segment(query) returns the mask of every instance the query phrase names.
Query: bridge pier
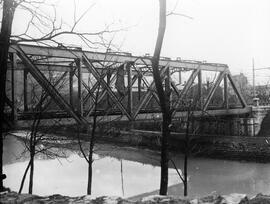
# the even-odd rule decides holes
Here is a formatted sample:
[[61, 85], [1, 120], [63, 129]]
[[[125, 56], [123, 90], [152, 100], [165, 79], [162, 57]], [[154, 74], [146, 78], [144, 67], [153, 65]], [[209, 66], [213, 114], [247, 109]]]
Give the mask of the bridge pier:
[[270, 106], [253, 106], [252, 114], [254, 119], [254, 130], [253, 130], [255, 135], [260, 136], [269, 137], [270, 135], [270, 127], [269, 129], [270, 123]]

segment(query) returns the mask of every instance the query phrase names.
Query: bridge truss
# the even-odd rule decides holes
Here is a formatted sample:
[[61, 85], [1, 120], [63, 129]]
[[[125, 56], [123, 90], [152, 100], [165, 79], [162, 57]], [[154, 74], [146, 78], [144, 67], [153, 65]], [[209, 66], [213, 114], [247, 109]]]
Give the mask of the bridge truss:
[[[26, 119], [37, 110], [38, 105], [43, 108], [45, 118], [66, 117], [72, 117], [77, 123], [84, 124], [92, 121], [92, 115], [96, 114], [104, 120], [112, 120], [116, 119], [133, 121], [138, 120], [161, 118], [158, 98], [156, 93], [152, 75], [152, 65], [150, 56], [133, 56], [128, 53], [105, 52], [107, 53], [84, 51], [78, 48], [47, 47], [21, 44], [10, 45], [9, 70], [10, 82], [6, 103], [13, 119]], [[171, 90], [171, 106], [174, 118], [183, 117], [187, 114], [187, 109], [191, 107], [195, 115], [229, 115], [250, 113], [250, 110], [234, 81], [227, 65], [223, 64], [201, 62], [201, 61], [172, 60], [168, 58], [161, 58], [159, 63], [161, 76], [165, 86]]]

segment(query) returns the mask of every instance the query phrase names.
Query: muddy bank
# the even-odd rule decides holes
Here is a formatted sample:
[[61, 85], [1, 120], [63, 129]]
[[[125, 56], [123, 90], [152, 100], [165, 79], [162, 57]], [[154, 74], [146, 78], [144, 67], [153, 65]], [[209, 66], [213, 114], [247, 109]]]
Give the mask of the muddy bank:
[[270, 162], [270, 139], [267, 137], [255, 137], [233, 136], [213, 136], [208, 138], [206, 137], [202, 137], [197, 140], [197, 143], [201, 148], [203, 150], [198, 152], [197, 156], [201, 156], [211, 158], [216, 158], [234, 160], [239, 160], [265, 163], [266, 162]]
[[[190, 156], [196, 157], [217, 158], [221, 159], [238, 160], [261, 162], [270, 162], [270, 140], [268, 137], [236, 136], [214, 135], [203, 135], [189, 135], [190, 151]], [[158, 130], [149, 130], [151, 126], [157, 126], [157, 124], [145, 124], [145, 130], [139, 130], [129, 126], [123, 128], [123, 124], [113, 125], [100, 125], [97, 130], [97, 142], [110, 143], [114, 143], [118, 145], [125, 145], [151, 149], [159, 151], [160, 147], [161, 132]], [[68, 126], [60, 126], [49, 131], [49, 134], [54, 134], [67, 137], [76, 141], [79, 137], [83, 140], [89, 140], [90, 136], [86, 129], [80, 129], [80, 134], [78, 134], [77, 126], [73, 125]], [[172, 132], [169, 141], [169, 150], [179, 152], [185, 153], [185, 133], [180, 133]]]
[[[189, 141], [190, 145], [189, 152], [190, 156], [197, 157], [215, 158], [233, 160], [239, 160], [259, 162], [270, 162], [270, 140], [268, 137], [234, 136], [210, 135], [189, 135]], [[117, 143], [119, 145], [125, 145], [146, 148], [153, 150], [159, 150], [161, 142], [161, 131], [154, 131], [138, 130], [134, 129], [124, 130], [114, 128], [107, 131], [104, 129], [100, 130], [97, 138], [99, 142]], [[172, 132], [169, 141], [169, 150], [184, 153], [185, 151], [185, 134]], [[75, 134], [75, 130], [59, 130], [54, 132], [57, 134], [62, 135], [76, 139], [77, 135]], [[90, 135], [83, 131], [80, 134], [81, 139], [88, 140]]]

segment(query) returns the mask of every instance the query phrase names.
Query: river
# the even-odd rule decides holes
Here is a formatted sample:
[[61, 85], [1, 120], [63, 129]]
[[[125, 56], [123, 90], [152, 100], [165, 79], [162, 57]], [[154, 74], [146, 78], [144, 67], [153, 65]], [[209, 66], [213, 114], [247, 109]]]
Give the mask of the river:
[[[139, 198], [146, 195], [154, 194], [158, 194], [160, 172], [158, 152], [131, 147], [119, 146], [111, 144], [96, 144], [95, 160], [93, 164], [93, 190], [92, 195], [97, 196], [106, 195]], [[252, 196], [258, 193], [270, 194], [270, 164], [250, 162], [243, 162], [198, 158], [190, 158], [188, 162], [188, 177], [189, 175], [188, 192], [189, 196], [194, 197], [202, 196], [210, 193], [214, 191], [223, 195], [231, 193], [242, 193]], [[40, 195], [60, 194], [72, 196], [78, 196], [86, 194], [87, 182], [87, 163], [76, 148], [66, 148], [62, 146], [55, 148], [51, 151], [61, 152], [62, 158], [49, 157], [42, 155], [38, 155], [35, 160], [35, 168], [33, 193]], [[29, 160], [29, 155], [24, 152], [25, 148], [24, 143], [20, 138], [9, 135], [4, 139], [4, 173], [8, 176], [4, 181], [4, 185], [14, 191], [18, 191], [22, 176]], [[173, 195], [183, 195], [183, 185], [174, 168], [170, 165], [169, 174], [169, 183], [168, 194]], [[180, 172], [183, 165], [183, 155], [174, 153], [173, 158]], [[26, 182], [23, 192], [27, 192], [28, 179]], [[87, 147], [87, 142], [83, 144]]]

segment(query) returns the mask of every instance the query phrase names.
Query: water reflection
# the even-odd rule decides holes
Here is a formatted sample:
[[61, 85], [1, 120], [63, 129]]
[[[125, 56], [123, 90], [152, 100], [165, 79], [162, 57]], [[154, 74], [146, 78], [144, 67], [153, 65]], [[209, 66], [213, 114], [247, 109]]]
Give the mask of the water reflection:
[[[158, 193], [160, 173], [159, 162], [159, 154], [153, 151], [102, 144], [98, 144], [98, 150], [95, 156], [93, 180], [93, 196], [108, 195], [112, 195], [137, 198], [145, 195]], [[217, 160], [193, 158], [189, 160], [189, 196], [201, 196], [216, 191], [222, 194], [227, 194], [235, 192], [253, 195], [260, 192], [266, 194], [270, 194], [270, 164], [262, 164]], [[87, 163], [78, 153], [77, 148], [69, 149], [61, 149], [65, 152], [66, 158], [52, 159], [41, 157], [37, 157], [35, 163], [34, 186], [34, 193], [41, 195], [56, 194], [56, 193], [73, 196], [83, 195], [86, 193], [87, 181]], [[4, 184], [17, 192], [21, 179], [29, 159], [27, 155], [20, 157], [24, 149], [23, 142], [14, 137], [7, 137], [4, 142], [4, 172], [8, 175]], [[174, 195], [183, 195], [183, 187], [177, 174], [172, 167], [169, 171], [169, 194]], [[182, 168], [183, 162], [181, 155], [176, 155], [174, 160], [178, 168]], [[123, 177], [121, 177], [121, 161], [122, 163], [122, 169]], [[124, 196], [123, 194], [122, 185], [124, 188]], [[27, 179], [25, 184], [29, 184]]]
[[[151, 165], [123, 159], [122, 160], [120, 161], [118, 156], [123, 154], [126, 157], [129, 153], [135, 152], [143, 158], [142, 153], [132, 148], [118, 148], [106, 145], [98, 145], [99, 149], [98, 154], [95, 155], [93, 179], [93, 196], [110, 195], [122, 196], [121, 167], [121, 162], [122, 161], [124, 191], [125, 193], [124, 197], [128, 197], [155, 190], [159, 187], [159, 176], [160, 172], [159, 167], [155, 167]], [[68, 157], [66, 158], [54, 159], [39, 159], [39, 156], [35, 161], [34, 187], [33, 194], [47, 195], [56, 193], [73, 196], [83, 195], [86, 193], [87, 181], [87, 171], [88, 167], [86, 161], [73, 151], [66, 149]], [[4, 154], [5, 160], [4, 171], [7, 175], [7, 179], [5, 181], [5, 185], [9, 187], [13, 190], [18, 191], [21, 179], [28, 162], [28, 156], [20, 158], [19, 161], [16, 160], [24, 149], [22, 142], [12, 136], [5, 139], [5, 150]], [[170, 185], [177, 184], [179, 180], [174, 171], [170, 169]], [[114, 152], [117, 157], [111, 157], [105, 155]], [[24, 188], [23, 192], [27, 192], [27, 188]], [[17, 149], [14, 154], [13, 149]], [[130, 157], [134, 160], [134, 155]], [[28, 180], [24, 183], [28, 185]]]

